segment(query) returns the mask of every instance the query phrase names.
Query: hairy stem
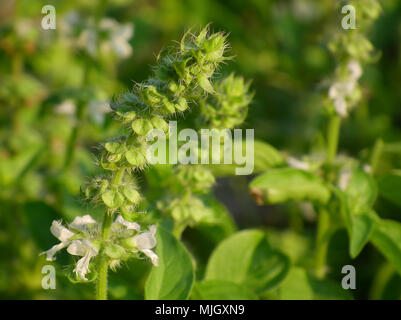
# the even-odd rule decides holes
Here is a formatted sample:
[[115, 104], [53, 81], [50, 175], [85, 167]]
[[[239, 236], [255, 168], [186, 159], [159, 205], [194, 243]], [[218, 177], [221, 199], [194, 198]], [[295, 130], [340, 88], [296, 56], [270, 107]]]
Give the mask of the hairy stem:
[[96, 289], [96, 300], [107, 300], [107, 290], [108, 284], [107, 286], [108, 268], [108, 260], [104, 253], [104, 242], [108, 239], [110, 231], [112, 220], [112, 213], [107, 211], [105, 212], [102, 227], [102, 238], [103, 242], [99, 254], [98, 276], [97, 280]]
[[[108, 272], [108, 259], [104, 252], [104, 243], [108, 240], [113, 217], [113, 211], [107, 210], [104, 215], [103, 219], [102, 230], [102, 243], [99, 254], [98, 274], [97, 282], [96, 287], [96, 300], [107, 300], [107, 296], [108, 286], [107, 282]], [[115, 174], [111, 182], [115, 185], [119, 185], [123, 177], [125, 172], [125, 168], [120, 168]]]

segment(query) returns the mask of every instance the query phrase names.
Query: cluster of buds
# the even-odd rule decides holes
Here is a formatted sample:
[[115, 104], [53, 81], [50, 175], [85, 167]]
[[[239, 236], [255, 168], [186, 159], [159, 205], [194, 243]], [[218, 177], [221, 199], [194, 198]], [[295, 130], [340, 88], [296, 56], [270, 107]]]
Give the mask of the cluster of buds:
[[209, 97], [202, 104], [202, 113], [205, 118], [207, 126], [211, 128], [222, 129], [230, 129], [242, 124], [246, 117], [249, 103], [252, 101], [253, 94], [249, 93], [250, 82], [246, 83], [242, 77], [237, 77], [231, 74], [215, 85], [217, 94]]
[[[77, 261], [74, 271], [77, 281], [88, 281], [87, 274], [92, 273], [90, 279], [93, 280], [97, 277], [95, 268], [91, 267], [91, 260], [98, 256], [102, 242], [101, 227], [90, 215], [76, 217], [71, 224], [66, 227], [59, 221], [53, 221], [51, 228], [51, 233], [61, 242], [46, 251], [41, 253], [41, 255], [46, 255], [46, 260], [51, 261], [55, 260], [55, 254], [62, 249], [66, 247], [69, 254], [82, 257]], [[132, 257], [139, 257], [143, 254], [150, 258], [154, 265], [158, 266], [158, 257], [152, 250], [156, 244], [155, 234], [156, 228], [154, 225], [150, 226], [148, 231], [141, 231], [139, 224], [134, 222], [128, 222], [119, 214], [110, 227], [111, 233], [109, 239], [103, 243], [103, 252], [110, 260], [110, 267], [117, 266], [122, 262]]]
[[335, 79], [329, 89], [329, 98], [331, 99], [335, 112], [342, 117], [347, 117], [350, 109], [357, 105], [362, 98], [362, 93], [357, 81], [361, 77], [363, 70], [360, 64], [375, 61], [378, 55], [374, 53], [374, 48], [372, 44], [364, 34], [373, 21], [379, 16], [381, 9], [378, 0], [370, 0], [364, 1], [358, 0], [354, 0], [349, 2], [355, 9], [358, 25], [356, 29], [350, 30], [343, 30], [335, 36], [333, 40], [329, 43], [329, 48], [340, 61], [336, 71]]

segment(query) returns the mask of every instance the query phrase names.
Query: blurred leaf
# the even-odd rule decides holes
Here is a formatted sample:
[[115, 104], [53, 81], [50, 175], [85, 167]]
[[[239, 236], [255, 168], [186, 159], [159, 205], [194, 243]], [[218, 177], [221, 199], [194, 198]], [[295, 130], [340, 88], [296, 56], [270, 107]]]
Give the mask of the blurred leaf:
[[264, 203], [274, 204], [292, 201], [310, 201], [324, 204], [327, 203], [330, 197], [330, 192], [328, 188], [322, 180], [314, 174], [294, 168], [280, 168], [269, 170], [256, 178], [250, 183], [251, 192], [255, 199], [260, 204]]
[[289, 268], [289, 259], [282, 253], [273, 249], [268, 245], [266, 237], [262, 231], [254, 230], [246, 230], [235, 234], [225, 240], [215, 249], [210, 258], [206, 269], [205, 280], [217, 280], [230, 281], [244, 286], [259, 294], [275, 286], [283, 280]]
[[194, 282], [195, 275], [191, 257], [182, 243], [177, 240], [173, 235], [163, 228], [159, 226], [156, 235], [157, 242], [156, 253], [159, 258], [159, 266], [153, 268], [146, 282], [145, 289], [145, 299], [150, 300], [183, 300], [188, 298]]
[[401, 273], [401, 223], [395, 221], [389, 220], [378, 220], [375, 224], [371, 238], [372, 242], [375, 246], [396, 268], [399, 273]]
[[393, 174], [388, 174], [379, 178], [378, 181], [379, 191], [381, 196], [397, 205], [397, 206], [401, 207], [401, 175]]
[[195, 284], [192, 294], [192, 299], [195, 300], [256, 300], [259, 298], [257, 296], [246, 288], [232, 282], [227, 281], [213, 280], [208, 281], [200, 282]]
[[320, 280], [308, 274], [306, 270], [298, 267], [293, 267], [286, 278], [277, 289], [277, 299], [284, 300], [344, 300], [352, 299], [352, 295], [346, 290], [342, 289], [340, 282], [337, 283], [329, 280]]
[[375, 182], [373, 178], [368, 174], [361, 169], [359, 168], [353, 170], [352, 175], [346, 189], [344, 191], [346, 195], [349, 209], [353, 213], [357, 213], [365, 209], [372, 206], [377, 196], [377, 187]]

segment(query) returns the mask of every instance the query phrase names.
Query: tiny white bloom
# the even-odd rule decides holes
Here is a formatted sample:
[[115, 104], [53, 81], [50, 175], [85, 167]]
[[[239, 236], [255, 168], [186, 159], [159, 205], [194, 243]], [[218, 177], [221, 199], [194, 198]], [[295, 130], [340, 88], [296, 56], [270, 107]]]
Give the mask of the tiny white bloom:
[[62, 242], [68, 241], [71, 237], [75, 235], [76, 234], [72, 232], [62, 225], [60, 221], [55, 221], [57, 220], [53, 221], [50, 229], [52, 234]]
[[350, 170], [349, 169], [345, 169], [340, 172], [338, 186], [339, 184], [339, 188], [343, 191], [346, 189], [350, 181], [352, 175]]
[[116, 219], [115, 222], [116, 223], [120, 224], [124, 226], [129, 230], [135, 230], [139, 232], [140, 230], [140, 225], [138, 223], [126, 221], [120, 214]]
[[153, 225], [149, 227], [149, 231], [147, 231], [135, 236], [133, 239], [135, 244], [136, 245], [138, 250], [142, 252], [151, 259], [152, 263], [156, 266], [158, 265], [158, 258], [156, 254], [151, 250], [150, 249], [154, 248], [156, 245], [156, 240], [155, 235], [156, 231], [156, 227], [157, 226]]
[[46, 260], [49, 261], [53, 261], [57, 259], [54, 257], [56, 253], [65, 247], [69, 244], [69, 241], [66, 242], [60, 242], [59, 244], [55, 245], [50, 249], [46, 251], [40, 253], [39, 255], [46, 255]]
[[50, 229], [52, 234], [59, 240], [61, 241], [59, 244], [55, 245], [50, 249], [39, 254], [42, 255], [46, 254], [46, 260], [49, 261], [54, 261], [55, 259], [54, 255], [59, 251], [65, 247], [70, 243], [70, 240], [75, 234], [63, 226], [60, 221], [53, 221]]
[[76, 229], [82, 231], [86, 231], [87, 229], [87, 225], [90, 224], [94, 224], [97, 222], [89, 215], [88, 215], [81, 216], [77, 216], [69, 226], [70, 226], [70, 228]]
[[334, 100], [334, 107], [337, 114], [342, 117], [346, 117], [347, 115], [347, 104], [344, 98], [338, 98]]
[[360, 64], [357, 60], [353, 59], [347, 65], [348, 70], [350, 73], [352, 78], [356, 80], [360, 78], [362, 74], [362, 68]]
[[302, 161], [292, 157], [289, 157], [287, 160], [288, 165], [291, 167], [306, 171], [310, 169], [310, 165], [306, 162]]
[[56, 106], [55, 107], [55, 113], [59, 114], [70, 115], [74, 115], [76, 110], [76, 106], [73, 100], [71, 99], [67, 99], [65, 100]]
[[88, 280], [85, 275], [90, 272], [89, 267], [90, 259], [98, 254], [98, 249], [94, 247], [90, 241], [86, 239], [82, 240], [73, 240], [66, 251], [72, 255], [82, 256], [83, 258], [79, 259], [74, 270], [73, 270], [81, 280]]

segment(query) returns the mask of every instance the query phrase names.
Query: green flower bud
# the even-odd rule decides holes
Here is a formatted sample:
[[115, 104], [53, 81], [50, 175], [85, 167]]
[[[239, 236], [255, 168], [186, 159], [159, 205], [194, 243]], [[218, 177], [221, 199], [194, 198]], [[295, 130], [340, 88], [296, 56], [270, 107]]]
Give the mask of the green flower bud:
[[123, 189], [123, 193], [126, 198], [133, 204], [136, 205], [140, 202], [141, 198], [139, 193], [134, 187], [130, 186], [124, 186]]
[[145, 136], [149, 131], [153, 129], [153, 126], [150, 120], [142, 118], [140, 119], [134, 120], [132, 123], [132, 128], [135, 133], [141, 136]]
[[125, 153], [125, 157], [130, 164], [136, 167], [140, 167], [146, 164], [146, 159], [144, 155], [136, 148], [131, 148]]
[[105, 205], [110, 208], [117, 208], [123, 204], [124, 202], [124, 198], [123, 196], [118, 190], [114, 189], [108, 189], [108, 190], [104, 192], [101, 196], [102, 199]]

